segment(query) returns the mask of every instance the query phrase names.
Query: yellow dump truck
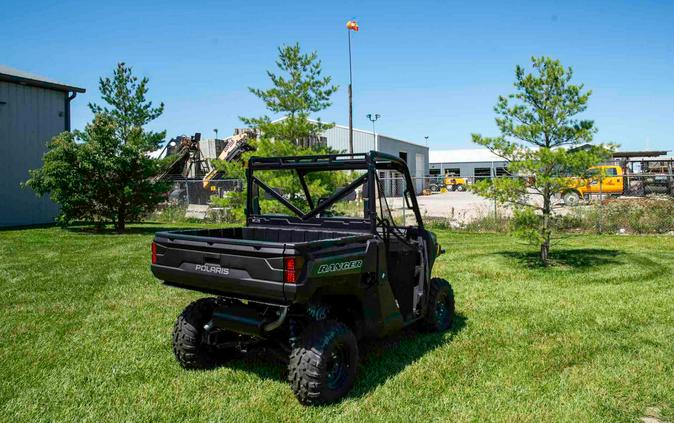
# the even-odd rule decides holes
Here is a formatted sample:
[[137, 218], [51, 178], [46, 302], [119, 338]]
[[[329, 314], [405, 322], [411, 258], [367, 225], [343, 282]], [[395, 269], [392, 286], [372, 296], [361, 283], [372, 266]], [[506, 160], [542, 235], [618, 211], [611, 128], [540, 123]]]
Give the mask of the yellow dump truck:
[[581, 199], [593, 194], [622, 195], [624, 191], [623, 169], [619, 166], [615, 165], [601, 165], [591, 167], [588, 171], [588, 177], [575, 177], [569, 178], [568, 189], [561, 194], [565, 205], [574, 206], [578, 204]]

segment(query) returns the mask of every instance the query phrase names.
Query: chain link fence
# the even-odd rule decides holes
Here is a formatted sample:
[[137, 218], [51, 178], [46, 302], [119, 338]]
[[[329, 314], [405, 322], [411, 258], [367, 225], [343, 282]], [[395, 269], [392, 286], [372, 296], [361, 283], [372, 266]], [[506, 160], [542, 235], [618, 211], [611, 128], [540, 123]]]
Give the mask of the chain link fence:
[[[490, 216], [496, 222], [500, 222], [512, 215], [512, 210], [508, 207], [498, 204], [494, 200], [483, 198], [471, 192], [470, 188], [475, 182], [485, 178], [467, 177], [449, 177], [429, 176], [412, 178], [412, 189], [417, 196], [420, 209], [423, 216], [465, 223]], [[553, 200], [556, 213], [575, 213], [575, 206], [597, 204], [599, 213], [602, 213], [604, 200], [614, 197], [643, 197], [655, 194], [674, 196], [674, 178], [668, 174], [632, 174], [620, 176], [597, 176], [582, 181], [583, 188], [574, 196], [559, 195]], [[174, 181], [167, 195], [166, 207], [182, 211], [185, 216], [198, 218], [215, 216], [218, 221], [225, 219], [229, 211], [221, 206], [214, 204], [213, 198], [224, 198], [228, 193], [245, 191], [245, 181], [237, 179], [222, 179], [206, 181], [199, 179]], [[401, 176], [380, 175], [379, 180], [382, 191], [394, 213], [405, 220], [413, 216], [403, 198], [407, 185], [405, 179]], [[532, 194], [530, 201], [537, 202], [541, 198]], [[503, 178], [512, 176], [498, 176]]]
[[235, 179], [222, 179], [205, 181], [201, 179], [195, 179], [193, 180], [184, 180], [174, 181], [167, 195], [167, 202], [172, 205], [208, 205], [212, 203], [212, 197], [219, 197], [221, 198], [230, 192], [242, 191], [245, 185], [243, 180]]

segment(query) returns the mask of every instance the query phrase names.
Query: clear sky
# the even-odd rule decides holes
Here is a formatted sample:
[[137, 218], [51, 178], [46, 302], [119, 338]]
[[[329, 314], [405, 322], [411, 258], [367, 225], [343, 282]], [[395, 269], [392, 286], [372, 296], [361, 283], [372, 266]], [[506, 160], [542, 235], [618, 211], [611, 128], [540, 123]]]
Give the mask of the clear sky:
[[497, 95], [511, 93], [515, 64], [527, 64], [531, 55], [549, 55], [574, 68], [576, 80], [594, 91], [585, 117], [594, 119], [599, 130], [596, 140], [620, 143], [623, 150], [651, 148], [674, 149], [674, 1], [538, 1], [516, 2], [384, 1], [377, 2], [351, 1], [320, 2], [314, 1], [171, 1], [31, 1], [1, 0], [0, 25], [0, 63], [88, 89], [73, 102], [73, 128], [82, 128], [92, 117], [85, 104], [98, 101], [97, 79], [111, 73], [117, 61], [130, 63], [137, 74], [150, 77], [150, 99], [166, 103], [165, 113], [152, 127], [168, 130], [168, 137], [200, 131], [211, 138], [215, 127], [225, 136], [240, 124], [237, 116], [257, 116], [265, 113], [260, 101], [247, 91], [247, 87], [268, 87], [265, 70], [273, 67], [277, 45], [299, 41], [305, 49], [317, 50], [327, 73], [340, 85], [333, 106], [319, 115], [325, 120], [348, 124], [347, 99], [348, 72], [346, 20], [356, 17], [362, 30], [353, 36], [354, 94], [354, 126], [369, 129], [366, 113], [380, 113], [377, 132], [420, 143], [428, 136], [431, 149], [471, 148], [470, 133], [496, 134], [493, 109]]

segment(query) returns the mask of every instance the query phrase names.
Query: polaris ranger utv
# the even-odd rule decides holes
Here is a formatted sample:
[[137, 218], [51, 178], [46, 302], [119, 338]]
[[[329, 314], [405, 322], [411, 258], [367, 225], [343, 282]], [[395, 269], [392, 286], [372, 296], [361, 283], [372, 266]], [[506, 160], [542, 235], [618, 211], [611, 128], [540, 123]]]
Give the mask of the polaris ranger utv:
[[[453, 290], [446, 280], [431, 277], [432, 267], [441, 250], [433, 233], [425, 230], [406, 163], [397, 157], [373, 151], [366, 154], [348, 154], [250, 159], [247, 169], [246, 227], [158, 232], [152, 245], [152, 273], [165, 284], [215, 295], [191, 303], [177, 319], [173, 334], [173, 349], [178, 362], [186, 369], [203, 369], [215, 366], [223, 360], [258, 346], [281, 353], [288, 363], [288, 378], [297, 400], [308, 405], [331, 403], [342, 398], [353, 387], [359, 360], [358, 339], [380, 337], [414, 323], [432, 331], [444, 331], [451, 326], [454, 314]], [[398, 171], [406, 183], [404, 205], [413, 210], [414, 226], [396, 223], [384, 195], [387, 189], [377, 175], [379, 171]], [[343, 171], [352, 182], [315, 202], [310, 191], [311, 184], [321, 173]], [[273, 171], [297, 179], [303, 191], [302, 200], [273, 188], [263, 180]], [[350, 206], [358, 205], [357, 217], [348, 217], [336, 207], [345, 199]], [[276, 204], [276, 213], [266, 213], [261, 205]], [[279, 204], [289, 211], [279, 215]]]

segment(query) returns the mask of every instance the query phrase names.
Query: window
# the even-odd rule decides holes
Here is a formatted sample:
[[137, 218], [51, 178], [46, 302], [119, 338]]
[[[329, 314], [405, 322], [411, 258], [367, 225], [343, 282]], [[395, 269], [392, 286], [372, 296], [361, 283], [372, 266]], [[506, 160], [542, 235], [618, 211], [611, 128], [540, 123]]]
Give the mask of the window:
[[508, 173], [505, 167], [496, 167], [495, 170], [495, 176], [498, 177], [504, 176], [508, 176]]
[[476, 179], [481, 179], [490, 178], [491, 176], [491, 168], [487, 167], [488, 168], [475, 168], [474, 171], [474, 175]]
[[433, 176], [440, 175], [440, 169], [430, 169], [429, 172], [430, 175], [435, 175]]
[[447, 176], [460, 176], [460, 169], [458, 168], [445, 168], [444, 170], [444, 174]]
[[613, 177], [617, 176], [617, 169], [612, 167], [608, 167], [610, 168], [605, 168], [605, 175], [609, 177]]

